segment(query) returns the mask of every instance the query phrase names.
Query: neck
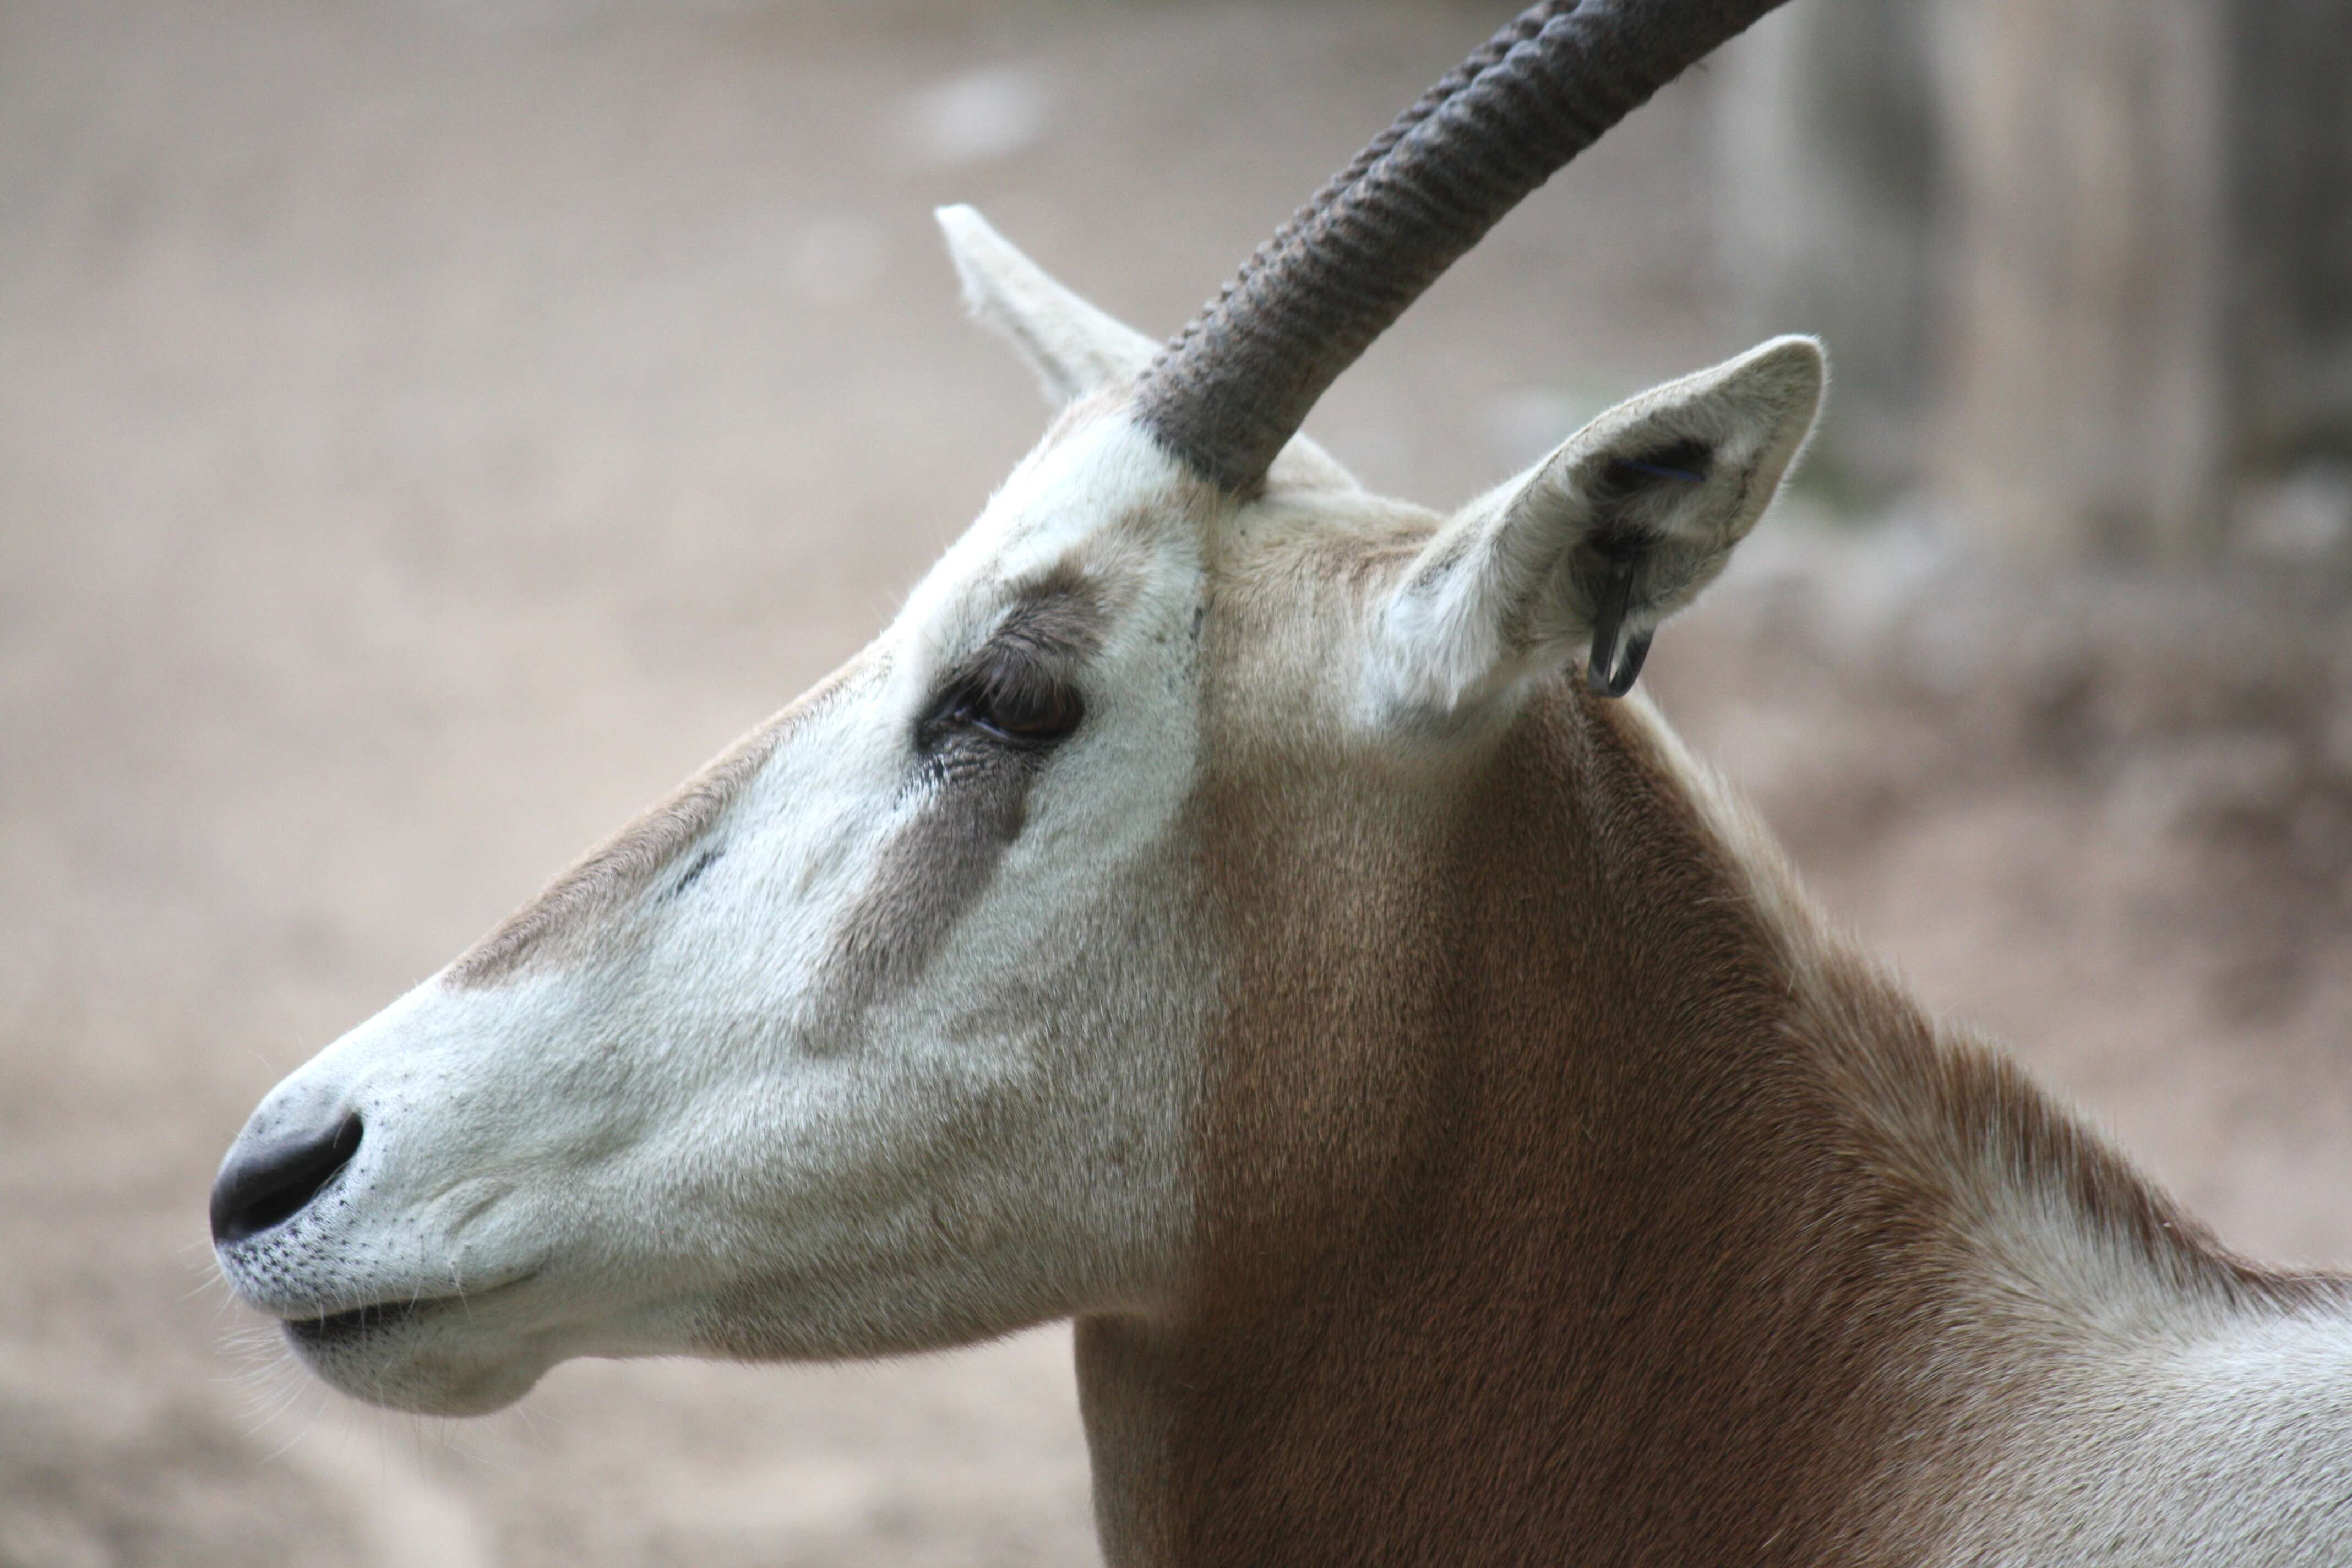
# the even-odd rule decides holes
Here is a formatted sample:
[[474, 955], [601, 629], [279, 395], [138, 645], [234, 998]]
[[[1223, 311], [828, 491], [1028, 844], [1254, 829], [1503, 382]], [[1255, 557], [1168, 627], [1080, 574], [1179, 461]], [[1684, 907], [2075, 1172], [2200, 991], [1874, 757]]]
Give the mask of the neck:
[[[1643, 713], [1589, 701], [1563, 680], [1549, 687], [1454, 806], [1304, 797], [1287, 822], [1205, 804], [1244, 976], [1196, 1126], [1202, 1268], [1184, 1303], [1167, 1316], [1082, 1321], [1078, 1364], [1106, 1539], [1115, 1563], [1542, 1560], [1781, 1563], [1875, 1560], [1948, 1529], [1949, 1510], [2100, 1342], [2172, 1342], [2180, 1324], [2288, 1312], [2329, 1288], [2263, 1276], [2231, 1260], [2126, 1165], [1987, 1052], [1943, 1038], [1913, 1004], [1823, 936], [1765, 847], [1746, 845]], [[1338, 900], [1328, 865], [1367, 853]], [[1320, 889], [1319, 910], [1278, 900], [1296, 889]]]

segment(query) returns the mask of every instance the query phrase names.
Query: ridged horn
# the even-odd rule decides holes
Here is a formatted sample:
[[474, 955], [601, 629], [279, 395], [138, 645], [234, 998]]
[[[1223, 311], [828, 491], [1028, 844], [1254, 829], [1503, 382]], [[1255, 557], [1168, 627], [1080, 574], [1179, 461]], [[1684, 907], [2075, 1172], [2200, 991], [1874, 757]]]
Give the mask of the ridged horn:
[[1137, 413], [1160, 440], [1196, 471], [1235, 494], [1250, 494], [1324, 391], [1414, 300], [1526, 195], [1657, 89], [1782, 0], [1549, 0], [1528, 8], [1422, 97], [1254, 254], [1233, 281], [1159, 354], [1137, 384]]

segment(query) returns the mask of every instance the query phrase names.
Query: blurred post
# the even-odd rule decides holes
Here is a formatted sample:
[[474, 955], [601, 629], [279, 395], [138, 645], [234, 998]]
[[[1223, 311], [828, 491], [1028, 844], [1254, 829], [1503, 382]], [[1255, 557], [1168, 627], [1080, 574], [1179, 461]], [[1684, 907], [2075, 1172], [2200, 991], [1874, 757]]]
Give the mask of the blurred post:
[[2352, 582], [2352, 0], [1796, 0], [1725, 58], [1717, 97], [1725, 262], [1732, 296], [1749, 329], [1822, 331], [1837, 354], [1841, 384], [1822, 443], [1829, 476], [1864, 500], [1907, 483], [1932, 483], [1968, 529], [1997, 551], [2026, 557], [2183, 561], [2231, 547], [2327, 566]]
[[1916, 479], [1918, 429], [1928, 393], [1928, 329], [1932, 315], [1932, 243], [1938, 157], [1927, 37], [1930, 13], [1915, 0], [1800, 0], [1770, 15], [1724, 53], [1717, 69], [1717, 167], [1725, 282], [1743, 327], [1752, 334], [1803, 330], [1822, 334], [1833, 352], [1838, 390], [1807, 468], [1810, 479], [1869, 501]]
[[2179, 559], [2217, 543], [2224, 447], [2223, 19], [2218, 0], [1949, 0], [1937, 47], [1951, 170], [1950, 363], [1937, 467], [1962, 516], [2013, 553]]
[[2231, 396], [2234, 463], [2252, 483], [2240, 522], [2254, 530], [2295, 521], [2268, 510], [2265, 502], [2301, 498], [2308, 526], [2336, 534], [2303, 542], [2333, 552], [2352, 576], [2352, 0], [2237, 0], [2231, 7], [2231, 187], [2229, 217], [2232, 237]]

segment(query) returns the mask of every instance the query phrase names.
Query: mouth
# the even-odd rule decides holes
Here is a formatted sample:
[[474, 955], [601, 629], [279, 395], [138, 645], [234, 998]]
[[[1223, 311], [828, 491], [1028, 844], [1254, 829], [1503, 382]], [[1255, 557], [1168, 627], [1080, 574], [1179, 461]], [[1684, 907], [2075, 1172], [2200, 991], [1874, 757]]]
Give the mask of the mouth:
[[425, 1314], [459, 1303], [464, 1298], [451, 1297], [386, 1301], [308, 1319], [286, 1320], [283, 1326], [289, 1336], [302, 1345], [324, 1349], [352, 1342], [382, 1331], [406, 1324]]
[[292, 1351], [310, 1370], [349, 1396], [386, 1408], [447, 1416], [477, 1415], [505, 1407], [523, 1395], [555, 1358], [526, 1331], [518, 1335], [511, 1308], [484, 1310], [484, 1300], [522, 1282], [520, 1279], [498, 1286], [438, 1296], [400, 1297], [313, 1316], [280, 1319], [280, 1326]]
[[309, 1318], [282, 1319], [283, 1329], [298, 1346], [319, 1351], [335, 1350], [396, 1331], [454, 1310], [470, 1314], [488, 1299], [523, 1284], [535, 1276], [535, 1269], [496, 1285], [444, 1296], [398, 1298]]

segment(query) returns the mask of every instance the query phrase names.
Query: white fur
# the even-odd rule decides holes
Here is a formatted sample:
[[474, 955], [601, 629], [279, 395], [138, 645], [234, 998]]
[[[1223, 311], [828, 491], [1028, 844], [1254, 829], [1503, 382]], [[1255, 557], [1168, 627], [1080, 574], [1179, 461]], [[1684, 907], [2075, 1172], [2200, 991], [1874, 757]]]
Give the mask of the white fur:
[[1175, 1159], [1201, 979], [1178, 936], [1136, 947], [1107, 972], [1092, 948], [1103, 926], [1172, 924], [1177, 911], [1136, 907], [1156, 887], [1181, 898], [1149, 864], [1188, 789], [1196, 745], [1188, 677], [1200, 568], [1190, 528], [1142, 531], [1104, 569], [1130, 578], [1105, 647], [1088, 664], [1090, 722], [1039, 775], [1021, 837], [915, 985], [882, 998], [845, 1036], [822, 961], [872, 879], [878, 853], [926, 803], [907, 740], [941, 671], [993, 628], [1008, 590], [1093, 542], [1098, 517], [1170, 515], [1171, 461], [1128, 423], [1106, 418], [1031, 458], [829, 696], [803, 717], [704, 836], [726, 853], [675, 900], [666, 875], [609, 922], [632, 929], [605, 962], [532, 970], [485, 988], [433, 979], [323, 1052], [266, 1100], [245, 1136], [360, 1113], [363, 1144], [329, 1197], [283, 1227], [220, 1252], [228, 1279], [249, 1305], [289, 1319], [413, 1298], [468, 1297], [313, 1364], [361, 1398], [451, 1413], [496, 1407], [567, 1355], [671, 1353], [729, 1346], [718, 1312], [740, 1290], [780, 1299], [772, 1352], [832, 1357], [932, 1347], [1145, 1296], [1181, 1251], [1188, 1212]]
[[2114, 1568], [2333, 1568], [2352, 1560], [2352, 1332], [2334, 1316], [2182, 1317], [2177, 1311], [2148, 1332], [2087, 1342], [2013, 1414], [1998, 1460], [1937, 1518], [1926, 1562], [1934, 1568], [1990, 1568], [2005, 1564]]

